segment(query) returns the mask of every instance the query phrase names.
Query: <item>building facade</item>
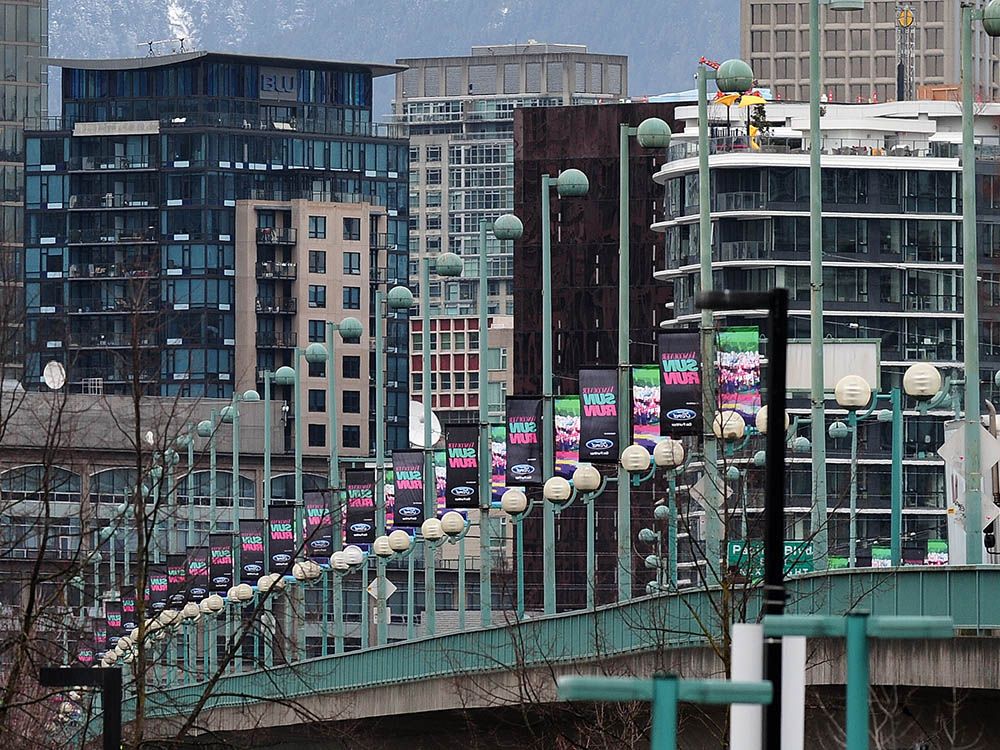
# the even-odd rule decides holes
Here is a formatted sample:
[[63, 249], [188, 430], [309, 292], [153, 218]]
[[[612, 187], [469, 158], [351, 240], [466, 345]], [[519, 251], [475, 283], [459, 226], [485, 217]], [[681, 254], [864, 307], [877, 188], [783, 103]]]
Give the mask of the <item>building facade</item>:
[[[555, 394], [579, 394], [578, 371], [583, 366], [617, 366], [619, 224], [619, 124], [635, 126], [648, 117], [661, 117], [676, 130], [673, 104], [616, 104], [599, 107], [564, 107], [515, 111], [515, 212], [524, 222], [525, 236], [515, 244], [515, 307], [512, 365], [515, 395], [542, 394], [540, 179], [543, 174], [555, 175], [567, 168], [581, 169], [589, 178], [590, 190], [586, 197], [560, 200], [552, 193], [552, 288]], [[664, 152], [644, 151], [632, 139], [630, 155], [630, 319], [631, 361], [637, 364], [654, 363], [655, 334], [661, 322], [669, 319], [670, 287], [652, 279], [663, 238], [649, 229], [659, 216], [662, 193], [649, 177], [667, 156]], [[585, 509], [574, 505], [557, 516], [557, 603], [560, 610], [582, 607], [586, 600]], [[597, 540], [597, 602], [613, 601], [616, 595], [617, 527], [606, 519], [614, 519], [616, 503], [614, 488], [597, 499]], [[531, 514], [525, 520], [525, 576], [529, 607], [542, 607], [542, 514]], [[650, 484], [632, 491], [632, 537], [652, 519], [653, 496]], [[646, 581], [638, 554], [631, 562], [635, 571], [635, 593], [641, 593]]]
[[[823, 121], [823, 199], [824, 327], [826, 339], [875, 339], [880, 345], [881, 381], [873, 384], [881, 394], [900, 384], [903, 371], [914, 362], [930, 362], [948, 374], [961, 370], [963, 360], [960, 114], [949, 102], [914, 101], [874, 105], [827, 105]], [[715, 287], [747, 292], [787, 287], [791, 302], [789, 338], [809, 340], [809, 129], [807, 104], [767, 104], [767, 126], [749, 150], [742, 134], [728, 130], [723, 114], [711, 123], [713, 274]], [[664, 213], [654, 227], [665, 235], [667, 248], [655, 277], [673, 286], [674, 314], [670, 328], [697, 330], [700, 313], [693, 304], [699, 278], [697, 108], [681, 107], [677, 117], [687, 125], [670, 150], [670, 160], [654, 177], [665, 188]], [[945, 474], [938, 454], [950, 409], [921, 414], [911, 400], [904, 411], [903, 545], [919, 552], [929, 541], [947, 539]], [[1000, 144], [992, 125], [1000, 107], [988, 103], [977, 121], [977, 210], [979, 217], [981, 377], [987, 397], [1000, 362], [1000, 308], [1000, 207], [997, 152]], [[889, 542], [891, 424], [873, 420], [859, 428], [858, 504], [858, 561], [862, 565]], [[829, 555], [844, 558], [849, 546], [851, 464], [848, 439], [828, 440]], [[788, 539], [808, 539], [810, 534], [811, 466], [807, 455], [790, 455]], [[751, 536], [759, 535], [760, 471], [748, 470], [745, 492], [751, 507]], [[718, 316], [719, 325], [766, 325], [761, 312]], [[791, 413], [806, 417], [810, 406], [801, 393], [790, 402]], [[846, 420], [846, 412], [829, 402], [828, 421]]]
[[[147, 394], [225, 398], [252, 386], [263, 392], [263, 372], [294, 364], [298, 350], [319, 339], [325, 321], [359, 316], [366, 330], [359, 345], [338, 345], [337, 375], [342, 385], [340, 445], [353, 456], [369, 454], [370, 371], [383, 356], [371, 349], [375, 288], [408, 283], [407, 150], [404, 128], [372, 123], [371, 79], [398, 71], [391, 66], [192, 52], [140, 59], [63, 61], [63, 119], [40, 121], [28, 135], [24, 282], [27, 313], [26, 384], [37, 387], [43, 363], [55, 357], [66, 366], [72, 391], [128, 392], [137, 382]], [[386, 321], [387, 433], [389, 448], [406, 447], [408, 325], [405, 313], [391, 313]], [[321, 451], [331, 443], [325, 427], [322, 367], [312, 367], [305, 382], [308, 446]], [[290, 389], [279, 386], [273, 397], [291, 403]]]
[[[530, 44], [473, 47], [469, 56], [403, 59], [396, 61], [408, 68], [396, 75], [395, 120], [408, 126], [410, 134], [410, 228], [411, 278], [417, 278], [418, 260], [447, 250], [461, 255], [465, 263], [463, 278], [430, 281], [430, 316], [476, 316], [478, 307], [479, 223], [491, 222], [514, 207], [514, 156], [513, 123], [515, 109], [612, 102], [628, 94], [627, 57], [595, 54], [582, 45]], [[514, 314], [512, 244], [498, 242], [490, 233], [487, 242], [489, 316]], [[457, 418], [474, 418], [474, 409], [440, 405]]]
[[[908, 65], [914, 88], [958, 84], [960, 80], [959, 48], [961, 3], [945, 0], [867, 0], [862, 11], [842, 12], [820, 5], [822, 44], [822, 93], [834, 102], [889, 101], [903, 98], [897, 92], [897, 64]], [[786, 101], [808, 101], [809, 92], [809, 3], [772, 0], [741, 0], [741, 56], [750, 63], [761, 85], [769, 86], [775, 95]], [[974, 29], [975, 76], [982, 99], [992, 102], [1000, 92], [1000, 65], [997, 61], [1000, 43], [988, 37], [979, 23]], [[909, 52], [897, 57], [897, 47], [904, 48], [908, 43]], [[909, 35], [897, 41], [897, 34]]]

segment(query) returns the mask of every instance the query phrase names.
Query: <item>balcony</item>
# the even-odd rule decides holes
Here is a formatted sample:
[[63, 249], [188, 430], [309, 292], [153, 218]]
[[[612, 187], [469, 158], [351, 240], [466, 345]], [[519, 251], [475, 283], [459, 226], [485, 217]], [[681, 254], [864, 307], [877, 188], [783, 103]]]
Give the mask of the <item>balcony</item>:
[[101, 156], [92, 156], [74, 157], [69, 160], [67, 167], [69, 171], [115, 171], [138, 170], [152, 170], [158, 166], [158, 160], [149, 155], [135, 155], [131, 156], [115, 155], [103, 155]]
[[297, 264], [290, 262], [277, 262], [270, 261], [266, 262], [259, 262], [256, 266], [256, 278], [261, 279], [295, 279], [297, 276]]
[[387, 233], [372, 233], [370, 236], [370, 240], [369, 245], [371, 250], [386, 250], [393, 249], [396, 245], [390, 244]]
[[69, 244], [119, 244], [152, 243], [157, 242], [157, 232], [155, 228], [139, 229], [97, 228], [93, 229], [74, 229], [69, 232]]
[[270, 228], [266, 227], [256, 229], [256, 240], [258, 244], [271, 245], [293, 245], [296, 243], [297, 233], [297, 229], [288, 227], [282, 228]]
[[266, 298], [256, 297], [256, 310], [257, 314], [285, 314], [294, 315], [297, 311], [297, 298], [293, 297], [277, 298]]
[[69, 279], [115, 279], [138, 278], [148, 278], [155, 275], [156, 271], [154, 267], [143, 268], [121, 263], [112, 262], [110, 263], [92, 263], [70, 264], [68, 272]]
[[160, 308], [160, 300], [148, 300], [144, 302], [120, 298], [113, 299], [103, 298], [84, 298], [80, 299], [70, 299], [66, 306], [66, 312], [71, 315], [102, 313], [136, 313], [147, 314], [157, 312]]
[[294, 348], [297, 344], [297, 332], [258, 331], [256, 335], [256, 344], [258, 348]]
[[151, 193], [105, 193], [103, 194], [92, 194], [70, 195], [68, 205], [69, 210], [98, 209], [120, 209], [155, 208], [158, 204], [158, 195]]
[[762, 192], [731, 192], [727, 193], [717, 193], [712, 198], [712, 211], [758, 211], [764, 209], [767, 201], [767, 195]]
[[116, 332], [98, 333], [81, 333], [71, 334], [69, 343], [71, 347], [81, 348], [138, 347], [149, 347], [157, 345], [156, 338], [147, 333], [138, 335], [134, 341], [131, 333]]

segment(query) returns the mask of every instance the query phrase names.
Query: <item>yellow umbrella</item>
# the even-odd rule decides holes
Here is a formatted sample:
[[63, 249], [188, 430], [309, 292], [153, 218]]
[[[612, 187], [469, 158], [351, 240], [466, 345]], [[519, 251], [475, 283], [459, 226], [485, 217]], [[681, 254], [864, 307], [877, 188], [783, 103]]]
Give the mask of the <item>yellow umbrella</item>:
[[740, 99], [739, 107], [743, 108], [761, 104], [766, 104], [766, 101], [763, 97], [755, 95], [743, 95]]
[[722, 104], [726, 106], [731, 106], [739, 98], [739, 94], [726, 94], [724, 95], [720, 92], [718, 92], [716, 97], [712, 103]]

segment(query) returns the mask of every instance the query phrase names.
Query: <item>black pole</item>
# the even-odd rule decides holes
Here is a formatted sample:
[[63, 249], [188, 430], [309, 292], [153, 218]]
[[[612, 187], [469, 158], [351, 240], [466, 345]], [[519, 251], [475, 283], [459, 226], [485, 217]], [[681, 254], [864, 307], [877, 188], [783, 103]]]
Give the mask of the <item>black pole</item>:
[[53, 687], [94, 686], [100, 688], [102, 693], [103, 723], [103, 750], [120, 750], [122, 731], [122, 674], [120, 668], [82, 667], [48, 667], [40, 669], [39, 682], [42, 686]]
[[[768, 413], [767, 418], [765, 490], [764, 499], [765, 530], [764, 549], [764, 612], [768, 615], [784, 614], [786, 595], [784, 580], [785, 428], [787, 348], [788, 295], [787, 289], [774, 289], [770, 292], [769, 319], [769, 356], [767, 382]], [[764, 748], [779, 748], [781, 740], [781, 683], [782, 651], [780, 638], [765, 642], [764, 677], [772, 683], [774, 699], [765, 709]]]

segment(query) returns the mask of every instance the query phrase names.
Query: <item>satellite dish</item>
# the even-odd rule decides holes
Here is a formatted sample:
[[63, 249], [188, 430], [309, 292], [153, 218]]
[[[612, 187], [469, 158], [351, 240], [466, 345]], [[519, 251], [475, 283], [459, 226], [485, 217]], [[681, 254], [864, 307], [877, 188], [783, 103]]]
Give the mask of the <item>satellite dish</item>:
[[[425, 448], [424, 441], [424, 406], [419, 402], [411, 400], [409, 404], [409, 443], [412, 448]], [[442, 428], [438, 417], [431, 412], [431, 447], [437, 444], [442, 435]]]
[[43, 381], [51, 390], [59, 390], [65, 385], [66, 379], [66, 372], [64, 367], [59, 361], [49, 361], [46, 365], [43, 371]]

